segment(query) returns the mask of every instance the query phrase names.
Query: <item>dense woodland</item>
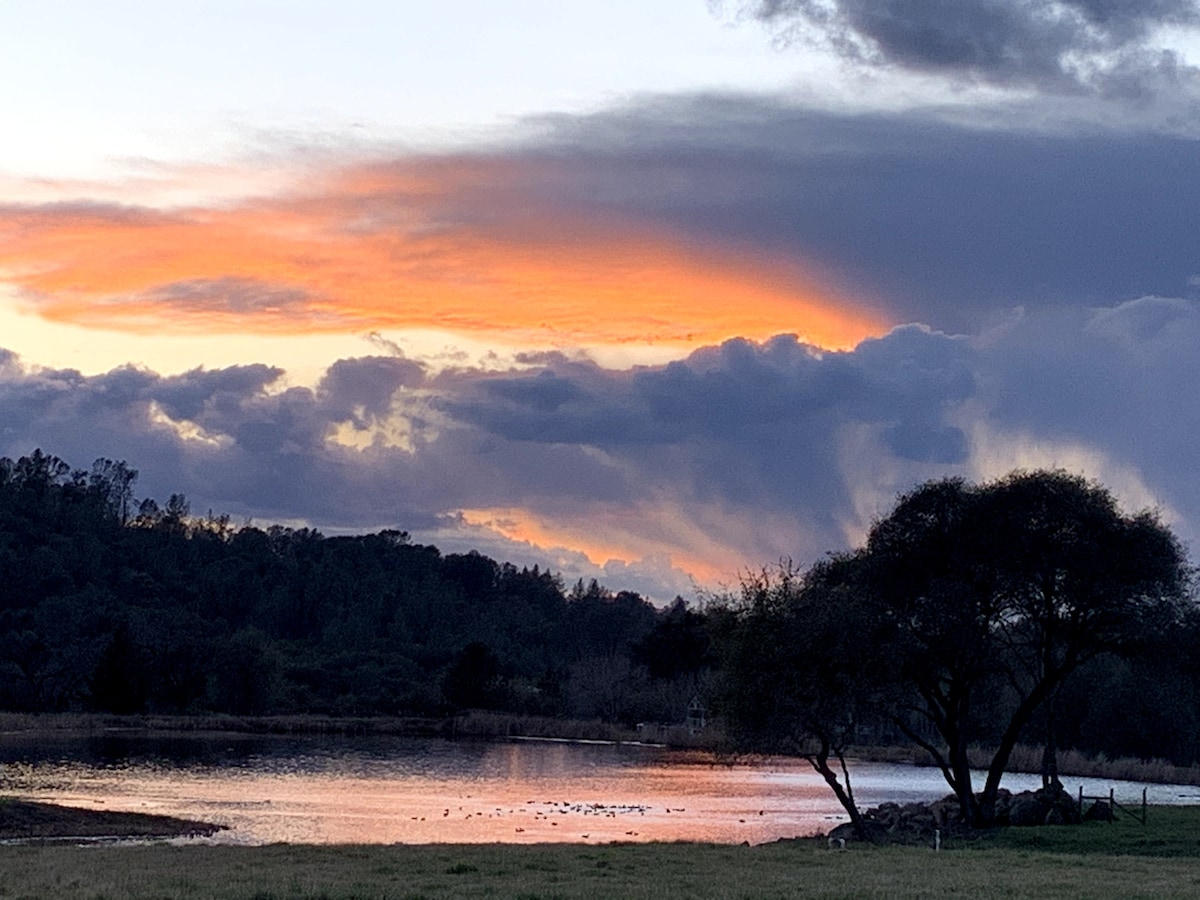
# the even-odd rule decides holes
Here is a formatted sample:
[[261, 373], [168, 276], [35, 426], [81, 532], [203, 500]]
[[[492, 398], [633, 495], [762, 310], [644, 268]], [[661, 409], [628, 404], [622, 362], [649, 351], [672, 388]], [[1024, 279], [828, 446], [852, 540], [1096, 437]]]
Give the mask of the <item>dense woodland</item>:
[[[975, 496], [956, 482], [938, 482], [902, 499], [898, 512], [877, 526], [868, 549], [827, 559], [805, 573], [785, 567], [746, 578], [740, 594], [656, 608], [635, 593], [580, 582], [568, 587], [551, 571], [515, 567], [475, 553], [447, 554], [412, 542], [403, 531], [329, 538], [309, 529], [236, 527], [224, 516], [194, 516], [182, 495], [159, 502], [135, 498], [136, 472], [124, 463], [101, 459], [84, 471], [39, 451], [18, 460], [0, 459], [0, 707], [8, 710], [266, 714], [441, 715], [472, 708], [619, 722], [680, 722], [697, 694], [743, 746], [796, 751], [831, 722], [826, 749], [833, 754], [856, 743], [912, 741], [942, 753], [952, 775], [956, 741], [989, 744], [1011, 738], [1115, 756], [1162, 757], [1183, 765], [1200, 760], [1200, 631], [1181, 548], [1153, 521], [1136, 519], [1161, 538], [1174, 581], [1154, 588], [1172, 597], [1169, 620], [1153, 625], [1149, 613], [1120, 620], [1121, 635], [1079, 651], [1057, 643], [1038, 660], [1027, 656], [1030, 617], [1003, 611], [981, 626], [951, 603], [910, 610], [898, 594], [887, 615], [847, 597], [884, 596], [917, 566], [936, 573], [938, 561], [895, 553], [901, 512], [953, 529], [929, 532], [939, 539], [981, 540], [915, 502], [960, 513]], [[1061, 665], [1061, 675], [1012, 727], [1031, 668]], [[949, 568], [920, 597], [977, 587], [983, 568]], [[935, 691], [952, 682], [964, 694], [942, 709]], [[899, 634], [922, 616], [935, 625], [923, 634]], [[1102, 546], [1087, 566], [1104, 576], [1099, 560], [1118, 555]], [[990, 511], [985, 536], [994, 540], [1001, 525]], [[934, 718], [956, 716], [949, 733]], [[1030, 558], [1043, 552], [1032, 544], [1020, 551]]]
[[413, 544], [403, 531], [330, 538], [308, 529], [233, 527], [226, 517], [192, 516], [185, 497], [173, 495], [164, 504], [133, 498], [136, 472], [124, 463], [100, 459], [88, 470], [74, 469], [55, 457], [37, 452], [15, 461], [0, 458], [0, 706], [12, 710], [271, 714], [275, 713], [444, 715], [467, 707], [621, 721], [672, 720], [681, 716], [708, 661], [706, 643], [680, 638], [681, 631], [703, 632], [700, 618], [679, 604], [661, 612], [636, 594], [578, 582], [568, 590], [552, 572], [504, 565], [477, 553], [443, 555], [435, 547]]

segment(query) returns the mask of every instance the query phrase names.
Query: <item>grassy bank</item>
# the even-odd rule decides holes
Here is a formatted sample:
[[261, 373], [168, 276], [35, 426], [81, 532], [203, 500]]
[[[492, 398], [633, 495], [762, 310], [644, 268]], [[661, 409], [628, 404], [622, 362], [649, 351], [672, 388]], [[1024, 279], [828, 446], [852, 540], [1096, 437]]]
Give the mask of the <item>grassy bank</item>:
[[1134, 898], [1195, 897], [1200, 891], [1200, 808], [1155, 808], [1146, 827], [1134, 822], [1013, 830], [937, 852], [924, 848], [882, 847], [831, 852], [819, 841], [794, 841], [754, 847], [677, 844], [607, 845], [472, 845], [307, 847], [281, 845], [257, 848], [198, 846], [0, 847], [0, 897], [212, 899], [287, 898], [515, 898], [738, 898], [831, 897], [927, 898], [951, 896], [979, 897], [1064, 898], [1108, 896]]

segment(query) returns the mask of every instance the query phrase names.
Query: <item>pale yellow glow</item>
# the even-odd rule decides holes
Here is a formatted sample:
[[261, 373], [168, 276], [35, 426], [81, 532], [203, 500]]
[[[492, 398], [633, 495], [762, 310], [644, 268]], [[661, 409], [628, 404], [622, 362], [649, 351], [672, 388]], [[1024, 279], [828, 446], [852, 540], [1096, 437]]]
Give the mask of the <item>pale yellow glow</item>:
[[234, 439], [228, 435], [210, 433], [196, 423], [189, 420], [180, 420], [174, 419], [167, 415], [157, 403], [151, 402], [148, 414], [150, 422], [160, 427], [164, 427], [172, 431], [183, 441], [202, 444], [213, 449], [224, 449], [233, 445]]
[[593, 565], [600, 566], [610, 562], [632, 563], [652, 557], [666, 560], [705, 585], [733, 584], [746, 567], [746, 560], [777, 559], [794, 554], [813, 542], [804, 539], [805, 526], [795, 518], [751, 512], [718, 504], [683, 503], [667, 497], [627, 506], [598, 503], [588, 504], [586, 515], [566, 511], [557, 515], [517, 508], [480, 508], [460, 511], [466, 525], [492, 530], [508, 539], [541, 548], [568, 547], [584, 554]]
[[328, 441], [339, 446], [360, 451], [376, 448], [398, 449], [410, 453], [415, 450], [407, 420], [398, 416], [392, 416], [385, 420], [360, 426], [350, 421], [341, 422], [332, 428], [327, 436]]

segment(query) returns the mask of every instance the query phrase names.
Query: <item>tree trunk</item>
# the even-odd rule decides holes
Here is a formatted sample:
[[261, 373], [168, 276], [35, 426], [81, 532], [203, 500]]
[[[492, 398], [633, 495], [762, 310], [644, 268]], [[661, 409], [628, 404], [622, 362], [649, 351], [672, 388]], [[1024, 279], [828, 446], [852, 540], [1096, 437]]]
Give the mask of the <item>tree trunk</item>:
[[955, 746], [951, 748], [950, 757], [951, 771], [954, 777], [951, 786], [959, 800], [964, 819], [972, 828], [983, 827], [986, 823], [986, 817], [973, 790], [970, 766], [965, 743], [962, 739], [956, 737]]
[[[873, 839], [866, 827], [866, 823], [856, 805], [849, 784], [849, 776], [846, 772], [846, 785], [842, 784], [837, 773], [829, 765], [829, 750], [823, 746], [821, 752], [805, 757], [813, 767], [824, 779], [848, 814], [856, 835], [864, 842], [871, 842]], [[839, 752], [837, 756], [844, 773], [846, 770], [844, 758]]]
[[1000, 783], [1012, 751], [1024, 726], [1029, 722], [1037, 708], [1056, 690], [1071, 669], [1061, 669], [1037, 683], [1015, 710], [1003, 735], [990, 765], [980, 803], [982, 814], [982, 824], [989, 825], [994, 822], [996, 798]]
[[1061, 789], [1062, 786], [1058, 776], [1056, 730], [1056, 709], [1058, 694], [1057, 686], [1051, 693], [1046, 702], [1046, 724], [1045, 739], [1041, 769], [1043, 789], [1050, 788]]

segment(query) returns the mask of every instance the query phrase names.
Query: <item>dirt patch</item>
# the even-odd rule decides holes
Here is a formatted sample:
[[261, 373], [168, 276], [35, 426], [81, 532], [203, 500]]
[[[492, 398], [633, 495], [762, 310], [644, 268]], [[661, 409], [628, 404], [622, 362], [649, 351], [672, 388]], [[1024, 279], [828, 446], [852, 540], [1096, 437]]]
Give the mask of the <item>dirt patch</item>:
[[225, 826], [159, 815], [77, 808], [11, 798], [0, 798], [0, 840], [56, 840], [80, 838], [89, 840], [131, 838], [161, 838], [191, 836], [210, 836]]

